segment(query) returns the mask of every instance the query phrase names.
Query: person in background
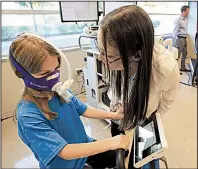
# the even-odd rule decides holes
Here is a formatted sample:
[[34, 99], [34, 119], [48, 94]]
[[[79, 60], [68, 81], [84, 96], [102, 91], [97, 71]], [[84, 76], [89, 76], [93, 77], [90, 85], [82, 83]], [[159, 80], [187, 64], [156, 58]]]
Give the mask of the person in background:
[[181, 67], [180, 71], [184, 71], [188, 72], [191, 71], [187, 69], [185, 65], [186, 58], [187, 54], [187, 43], [186, 39], [187, 35], [187, 18], [189, 14], [190, 10], [190, 7], [188, 6], [182, 6], [181, 10], [181, 14], [179, 18], [176, 20], [175, 25], [174, 32], [173, 34], [175, 42], [175, 46], [177, 47], [178, 51], [178, 60], [181, 56], [182, 53], [181, 63]]

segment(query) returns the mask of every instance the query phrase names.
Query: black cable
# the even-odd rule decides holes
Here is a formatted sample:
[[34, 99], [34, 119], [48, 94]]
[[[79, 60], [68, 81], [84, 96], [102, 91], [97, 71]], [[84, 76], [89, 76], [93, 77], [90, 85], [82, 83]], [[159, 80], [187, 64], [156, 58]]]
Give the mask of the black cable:
[[77, 22], [74, 23], [77, 25], [80, 30], [84, 28], [86, 25], [87, 27], [86, 23], [83, 27], [82, 25], [82, 28], [79, 26]]
[[178, 82], [185, 85], [190, 86], [189, 84], [182, 82]]
[[81, 94], [86, 93], [86, 91], [80, 93], [78, 93], [73, 96], [77, 96]]
[[197, 87], [189, 85], [189, 84], [182, 82], [178, 82], [184, 85], [190, 86], [196, 88], [197, 88]]
[[78, 24], [79, 23], [75, 22], [79, 29], [81, 29]]
[[179, 82], [182, 84], [189, 86], [193, 86], [191, 85], [190, 85], [190, 81], [191, 77], [189, 73], [187, 71], [186, 74], [187, 74], [189, 78], [188, 79], [188, 84], [183, 82]]
[[14, 117], [12, 116], [8, 116], [10, 117], [7, 117], [3, 119], [0, 120], [3, 121]]

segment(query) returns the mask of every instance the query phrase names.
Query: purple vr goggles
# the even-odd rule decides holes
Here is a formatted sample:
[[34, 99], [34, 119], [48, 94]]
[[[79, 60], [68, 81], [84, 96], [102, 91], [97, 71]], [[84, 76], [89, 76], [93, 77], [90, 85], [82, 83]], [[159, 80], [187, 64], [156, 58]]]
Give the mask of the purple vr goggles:
[[41, 78], [35, 78], [29, 73], [16, 61], [12, 55], [11, 51], [9, 51], [9, 57], [12, 63], [18, 72], [23, 76], [22, 78], [25, 84], [25, 86], [34, 89], [44, 91], [51, 91], [53, 86], [59, 82], [60, 82], [60, 70], [56, 70], [52, 72], [51, 72], [45, 76]]

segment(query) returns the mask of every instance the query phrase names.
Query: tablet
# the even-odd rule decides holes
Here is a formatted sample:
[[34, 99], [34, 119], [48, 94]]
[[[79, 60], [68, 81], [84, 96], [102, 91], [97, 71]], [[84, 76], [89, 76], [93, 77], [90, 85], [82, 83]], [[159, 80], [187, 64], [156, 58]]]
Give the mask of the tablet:
[[156, 159], [163, 157], [165, 151], [168, 147], [167, 141], [165, 135], [163, 126], [160, 115], [159, 113], [153, 113], [144, 123], [139, 126], [136, 127], [134, 133], [134, 158], [133, 156], [134, 162], [134, 166], [135, 168], [139, 168], [143, 166], [153, 160]]

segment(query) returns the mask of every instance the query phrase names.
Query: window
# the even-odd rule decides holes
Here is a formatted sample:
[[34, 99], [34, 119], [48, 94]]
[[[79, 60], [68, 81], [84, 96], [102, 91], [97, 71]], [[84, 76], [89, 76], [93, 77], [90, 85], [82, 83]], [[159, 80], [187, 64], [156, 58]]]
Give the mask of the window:
[[[67, 23], [62, 23], [61, 20], [59, 8], [59, 2], [44, 2], [46, 1], [38, 2], [30, 2], [17, 1], [13, 2], [2, 2], [2, 54], [8, 54], [8, 49], [13, 39], [19, 34], [23, 32], [28, 32], [36, 34], [46, 38], [57, 46], [61, 48], [76, 46], [78, 46], [78, 38], [83, 32], [85, 26], [95, 25], [95, 22], [83, 22], [77, 23], [73, 22]], [[147, 12], [148, 12], [152, 20], [155, 30], [155, 34], [169, 34], [173, 32], [175, 19], [180, 16], [180, 7], [188, 4], [185, 2], [137, 2], [137, 5], [143, 8]], [[103, 11], [103, 2], [99, 1], [99, 11]]]
[[114, 10], [115, 9], [116, 9], [123, 6], [132, 5], [136, 5], [136, 3], [132, 1], [133, 2], [126, 2], [122, 1], [124, 2], [104, 2], [104, 11], [105, 15]]
[[98, 4], [99, 8], [99, 12], [103, 12], [103, 4], [104, 2], [99, 1]]
[[36, 34], [46, 38], [58, 47], [61, 48], [76, 46], [78, 46], [78, 40], [79, 36], [83, 33], [83, 28], [86, 26], [95, 25], [97, 22], [83, 22], [77, 23], [73, 22], [63, 23], [62, 24], [59, 9], [59, 2], [2, 2], [2, 54], [7, 54], [10, 45], [13, 39], [19, 34], [23, 32], [27, 32]]
[[165, 34], [169, 34], [173, 33], [174, 27], [174, 23], [176, 19], [180, 16], [181, 12], [181, 7], [184, 5], [188, 5], [187, 2], [137, 2], [137, 5], [144, 9], [148, 14], [149, 14], [154, 26], [155, 30], [155, 34], [158, 35]]

